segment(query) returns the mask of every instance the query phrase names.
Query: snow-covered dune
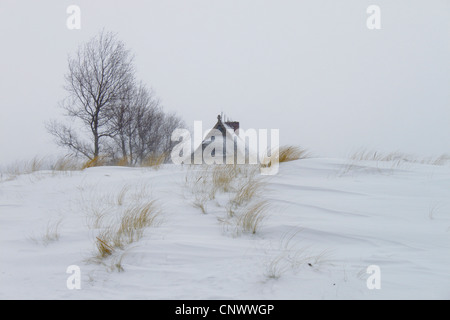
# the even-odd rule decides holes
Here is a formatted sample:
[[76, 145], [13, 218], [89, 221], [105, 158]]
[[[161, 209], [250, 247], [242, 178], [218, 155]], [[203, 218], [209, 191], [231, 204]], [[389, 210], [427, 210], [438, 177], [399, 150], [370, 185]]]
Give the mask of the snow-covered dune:
[[[364, 161], [350, 163], [339, 159], [305, 159], [281, 164], [278, 175], [261, 177], [265, 188], [258, 196], [270, 205], [257, 232], [236, 232], [227, 219], [227, 205], [232, 193], [222, 191], [205, 202], [205, 213], [194, 205], [195, 195], [186, 182], [188, 167], [166, 165], [157, 170], [146, 168], [102, 167], [70, 172], [40, 171], [0, 182], [0, 299], [361, 299], [450, 299], [450, 167], [408, 163], [398, 164]], [[118, 248], [112, 255], [102, 259], [96, 258], [96, 240], [104, 229], [111, 225], [133, 206], [153, 200], [159, 212], [156, 223], [146, 227], [142, 236]], [[66, 273], [68, 266], [78, 266], [81, 273], [80, 289], [69, 290], [67, 283], [73, 273]], [[378, 290], [370, 284], [381, 286]]]

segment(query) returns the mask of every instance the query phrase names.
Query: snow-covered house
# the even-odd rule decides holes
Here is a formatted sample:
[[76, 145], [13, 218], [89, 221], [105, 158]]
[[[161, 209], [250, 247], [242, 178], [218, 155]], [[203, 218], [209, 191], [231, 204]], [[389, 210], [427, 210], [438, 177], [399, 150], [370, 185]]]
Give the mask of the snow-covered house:
[[[248, 163], [249, 149], [239, 135], [239, 122], [235, 121], [223, 121], [221, 115], [218, 115], [217, 122], [211, 130], [207, 133], [202, 142], [195, 150], [192, 154], [193, 163], [199, 163], [198, 159], [202, 159], [201, 163], [212, 164], [230, 164], [243, 163]], [[194, 161], [195, 157], [197, 157], [197, 161]], [[201, 154], [203, 157], [199, 158]]]

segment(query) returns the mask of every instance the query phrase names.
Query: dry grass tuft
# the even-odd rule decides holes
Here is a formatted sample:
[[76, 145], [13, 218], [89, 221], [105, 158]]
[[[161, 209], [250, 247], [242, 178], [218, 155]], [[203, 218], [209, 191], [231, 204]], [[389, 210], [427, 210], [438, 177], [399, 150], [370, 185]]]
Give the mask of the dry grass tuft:
[[396, 165], [400, 165], [403, 163], [415, 163], [435, 165], [445, 165], [450, 163], [450, 155], [444, 154], [437, 157], [420, 158], [413, 155], [399, 152], [384, 153], [376, 151], [370, 151], [363, 149], [356, 152], [350, 156], [350, 160], [361, 161], [373, 161], [392, 162]]
[[197, 194], [195, 194], [195, 199], [193, 202], [193, 206], [196, 208], [200, 209], [203, 214], [206, 214], [207, 212], [207, 203], [208, 201], [207, 194], [201, 193]]
[[228, 192], [232, 191], [232, 183], [239, 173], [238, 166], [234, 165], [217, 165], [213, 167], [211, 175], [212, 185], [215, 191]]
[[37, 156], [28, 161], [17, 161], [11, 164], [7, 165], [3, 172], [3, 173], [9, 177], [9, 181], [20, 175], [33, 173], [45, 169], [45, 159]]
[[91, 227], [95, 229], [98, 229], [102, 227], [103, 221], [106, 216], [107, 213], [106, 210], [96, 209], [93, 210], [93, 214], [94, 220], [93, 218], [93, 223], [91, 223]]
[[126, 253], [127, 252], [123, 252], [123, 253], [113, 258], [109, 269], [110, 269], [111, 272], [115, 271], [120, 272], [124, 272], [125, 270], [123, 267], [123, 260]]
[[236, 206], [240, 206], [244, 205], [248, 203], [253, 199], [258, 196], [260, 196], [261, 192], [263, 191], [264, 185], [263, 181], [261, 179], [249, 178], [246, 182], [239, 186], [236, 192], [234, 197], [230, 200], [232, 204]]
[[308, 151], [297, 146], [282, 146], [277, 149], [271, 150], [271, 157], [264, 158], [261, 162], [261, 168], [270, 168], [272, 165], [272, 158], [274, 158], [280, 163], [292, 161], [297, 160], [310, 158], [311, 156]]
[[305, 150], [297, 146], [283, 146], [279, 148], [279, 158], [278, 158], [280, 163], [303, 159], [310, 157], [309, 153]]
[[59, 240], [60, 236], [59, 232], [59, 228], [61, 223], [61, 220], [59, 220], [55, 222], [50, 222], [47, 224], [45, 232], [39, 237], [30, 237], [31, 240], [42, 245], [47, 246], [51, 243]]
[[283, 234], [278, 244], [278, 247], [272, 250], [275, 254], [266, 262], [264, 275], [269, 279], [278, 279], [285, 273], [289, 271], [296, 273], [302, 268], [312, 268], [317, 269], [326, 264], [331, 264], [329, 257], [330, 257], [330, 250], [323, 250], [319, 252], [313, 252], [309, 246], [298, 247], [298, 242], [294, 242], [294, 240], [301, 229], [290, 231]]
[[195, 201], [193, 202], [201, 203], [205, 202], [209, 199], [210, 200], [214, 199], [216, 191], [212, 186], [210, 170], [208, 166], [191, 166], [186, 174], [185, 179], [185, 187], [194, 195]]
[[101, 156], [98, 156], [85, 162], [82, 167], [83, 170], [88, 168], [101, 166], [105, 166], [107, 162], [107, 160], [106, 158]]
[[431, 164], [441, 166], [445, 165], [450, 164], [450, 155], [448, 154], [442, 154], [442, 155], [434, 159], [430, 159], [429, 162]]
[[254, 234], [259, 230], [264, 219], [266, 218], [269, 207], [268, 201], [260, 201], [243, 210], [243, 212], [236, 217], [236, 230], [237, 234], [245, 233], [249, 233]]
[[113, 247], [107, 243], [111, 240], [107, 238], [111, 235], [107, 234], [103, 234], [96, 237], [96, 245], [98, 252], [98, 257], [103, 259], [110, 256], [115, 251], [114, 247]]
[[[450, 156], [445, 154], [435, 157], [420, 158], [413, 155], [399, 152], [384, 153], [376, 151], [370, 151], [362, 149], [348, 156], [349, 162], [343, 165], [339, 175], [346, 175], [350, 173], [360, 172], [369, 173], [383, 173], [392, 174], [396, 168], [400, 168], [409, 164], [420, 164], [442, 166], [450, 164]], [[370, 161], [375, 163], [376, 167], [372, 165], [367, 166], [359, 162]]]
[[128, 249], [130, 245], [142, 239], [147, 229], [152, 227], [156, 227], [160, 224], [162, 211], [155, 200], [149, 200], [149, 195], [145, 186], [137, 186], [133, 189], [131, 185], [125, 185], [116, 193], [110, 193], [102, 189], [101, 195], [89, 189], [89, 195], [91, 195], [92, 199], [82, 197], [82, 202], [87, 214], [87, 226], [95, 233], [94, 242], [94, 251], [92, 257], [86, 261], [102, 264], [111, 269], [117, 271], [123, 271], [121, 255]]
[[161, 212], [156, 208], [155, 201], [151, 201], [143, 204], [138, 204], [131, 207], [126, 210], [124, 216], [123, 216], [117, 233], [121, 239], [126, 241], [125, 244], [130, 244], [141, 239], [143, 235], [146, 228], [157, 225], [157, 219]]
[[124, 203], [125, 198], [130, 189], [130, 186], [126, 185], [125, 186], [124, 185], [119, 193], [118, 192], [117, 199], [117, 204], [118, 206], [122, 206]]
[[69, 155], [65, 155], [57, 159], [56, 160], [51, 167], [51, 170], [56, 171], [72, 171], [81, 170], [82, 166], [77, 158]]
[[150, 167], [154, 169], [159, 169], [165, 162], [167, 158], [167, 153], [163, 153], [159, 154], [152, 154], [147, 157], [141, 164], [140, 166], [143, 167]]
[[[15, 162], [0, 168], [0, 181], [9, 181], [13, 180], [22, 175], [33, 174], [42, 171], [52, 171], [53, 176], [58, 173], [70, 171], [81, 170], [82, 165], [80, 163], [76, 158], [68, 155], [54, 159], [49, 157], [40, 157], [36, 156], [30, 160], [16, 161]], [[35, 178], [39, 178], [36, 175]]]
[[29, 172], [35, 172], [43, 169], [44, 167], [44, 159], [42, 158], [36, 157], [32, 159], [29, 164]]
[[139, 241], [143, 236], [146, 228], [153, 227], [158, 225], [158, 218], [161, 212], [157, 207], [154, 200], [149, 202], [141, 204], [136, 204], [128, 208], [124, 211], [120, 221], [103, 227], [96, 239], [96, 244], [97, 252], [96, 257], [100, 260], [112, 255], [117, 249], [123, 249], [130, 244]]
[[118, 159], [116, 163], [116, 166], [120, 166], [125, 167], [129, 165], [129, 161], [128, 157], [123, 157], [119, 159]]
[[211, 166], [191, 166], [185, 177], [185, 185], [189, 191], [193, 194], [194, 198], [193, 205], [205, 214], [208, 201], [216, 199], [217, 193], [225, 193], [230, 195], [230, 202], [228, 207], [237, 207], [249, 202], [258, 192], [262, 188], [262, 183], [256, 178], [259, 168], [258, 166], [240, 165], [215, 165]]
[[185, 180], [186, 186], [193, 196], [193, 206], [199, 209], [203, 214], [207, 213], [208, 202], [216, 200], [215, 204], [221, 206], [220, 201], [224, 199], [223, 197], [215, 198], [219, 194], [226, 194], [228, 199], [224, 206], [226, 210], [226, 215], [219, 219], [227, 229], [231, 229], [236, 236], [245, 233], [254, 234], [258, 232], [267, 214], [269, 207], [268, 202], [260, 199], [265, 186], [264, 181], [258, 174], [260, 169], [258, 165], [216, 165], [212, 166], [192, 166], [186, 175]]
[[118, 249], [122, 249], [132, 243], [140, 240], [143, 236], [146, 228], [157, 226], [159, 222], [158, 219], [161, 213], [157, 206], [155, 201], [150, 201], [148, 202], [135, 204], [125, 209], [119, 222], [114, 223], [114, 222], [107, 226], [102, 227], [100, 234], [96, 238], [97, 258], [102, 259], [109, 256]]

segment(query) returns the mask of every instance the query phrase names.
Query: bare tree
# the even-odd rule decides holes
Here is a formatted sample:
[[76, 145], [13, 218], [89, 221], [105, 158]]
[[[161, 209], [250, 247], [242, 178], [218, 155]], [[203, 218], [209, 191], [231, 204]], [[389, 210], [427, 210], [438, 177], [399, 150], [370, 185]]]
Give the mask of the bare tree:
[[126, 159], [129, 165], [136, 165], [145, 161], [150, 157], [156, 155], [168, 154], [169, 148], [172, 147], [171, 135], [174, 129], [185, 126], [182, 120], [174, 114], [169, 115], [164, 112], [159, 101], [151, 90], [148, 90], [142, 83], [127, 94], [119, 104], [115, 110], [111, 125], [115, 127], [111, 130], [117, 132], [113, 139], [114, 144], [109, 146], [108, 150], [111, 158], [119, 158]]
[[94, 150], [91, 145], [79, 137], [75, 130], [64, 124], [56, 121], [57, 120], [52, 120], [46, 124], [47, 131], [54, 136], [57, 144], [59, 146], [67, 148], [73, 152], [77, 156], [80, 154], [88, 158], [89, 159], [93, 159]]
[[102, 32], [99, 35], [80, 47], [74, 57], [69, 57], [69, 70], [65, 77], [65, 88], [69, 95], [61, 104], [67, 116], [80, 121], [90, 136], [89, 142], [83, 141], [72, 128], [60, 123], [54, 122], [49, 123], [47, 127], [49, 132], [54, 135], [59, 145], [68, 148], [76, 153], [80, 153], [92, 160], [99, 156], [103, 138], [114, 137], [117, 133], [117, 126], [110, 126], [111, 119], [115, 116], [114, 109], [119, 101], [133, 85], [134, 75], [133, 58], [122, 42], [118, 40], [115, 34]]
[[110, 126], [110, 131], [115, 133], [111, 141], [109, 141], [106, 152], [112, 160], [117, 158], [128, 159], [129, 153], [132, 153], [132, 147], [130, 144], [129, 137], [133, 135], [134, 129], [133, 122], [135, 117], [133, 113], [134, 111], [133, 105], [136, 99], [136, 87], [133, 85], [124, 90], [121, 95], [112, 111], [111, 119], [108, 125]]
[[172, 134], [176, 128], [177, 129], [186, 128], [185, 122], [178, 116], [174, 113], [164, 114], [163, 125], [161, 131], [162, 137], [160, 143], [160, 152], [166, 155], [165, 161], [168, 161], [170, 157], [170, 152], [173, 148], [178, 142], [171, 141]]
[[112, 117], [110, 123], [110, 131], [116, 133], [110, 143], [109, 152], [109, 156], [113, 159], [118, 158], [127, 159], [128, 164], [137, 164], [140, 160], [140, 155], [146, 141], [142, 141], [143, 136], [142, 132], [147, 131], [152, 126], [154, 119], [148, 121], [149, 114], [155, 114], [155, 110], [159, 108], [159, 102], [154, 97], [152, 93], [147, 90], [142, 83], [138, 86], [134, 86], [127, 90], [118, 102], [112, 113]]
[[171, 136], [173, 130], [179, 127], [184, 127], [184, 123], [174, 114], [165, 114], [159, 101], [151, 90], [141, 83], [137, 84], [134, 78], [133, 58], [122, 42], [117, 40], [116, 34], [101, 32], [99, 35], [80, 47], [74, 57], [69, 57], [69, 70], [65, 77], [65, 86], [68, 96], [61, 104], [66, 116], [70, 118], [74, 124], [82, 124], [75, 129], [63, 123], [56, 121], [52, 121], [47, 124], [47, 129], [56, 139], [57, 144], [85, 157], [91, 160], [101, 155], [106, 157], [113, 162], [123, 158], [130, 165], [136, 165], [142, 163], [149, 157], [156, 155], [167, 154], [172, 145]]

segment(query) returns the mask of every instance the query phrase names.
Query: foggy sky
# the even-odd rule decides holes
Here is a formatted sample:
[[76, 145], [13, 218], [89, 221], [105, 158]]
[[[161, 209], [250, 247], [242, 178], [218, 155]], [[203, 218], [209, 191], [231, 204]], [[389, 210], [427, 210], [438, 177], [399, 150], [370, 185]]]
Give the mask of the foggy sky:
[[[176, 112], [192, 127], [194, 120], [203, 120], [205, 130], [215, 124], [217, 114], [223, 112], [245, 128], [280, 129], [280, 144], [302, 145], [318, 156], [345, 156], [362, 147], [370, 150], [407, 152], [423, 156], [431, 156], [450, 152], [450, 0], [417, 1], [313, 0], [274, 1], [249, 0], [93, 1], [24, 1], [0, 0], [0, 164], [22, 159], [59, 152], [43, 125], [46, 120], [62, 116], [57, 103], [67, 95], [63, 89], [68, 54], [74, 53], [79, 45], [97, 34], [102, 29], [117, 32], [119, 37], [135, 55], [138, 78], [154, 90], [168, 112]], [[81, 8], [81, 30], [69, 30], [66, 26], [66, 8], [73, 4]], [[381, 8], [381, 30], [370, 30], [366, 27], [367, 7], [373, 3]]]

